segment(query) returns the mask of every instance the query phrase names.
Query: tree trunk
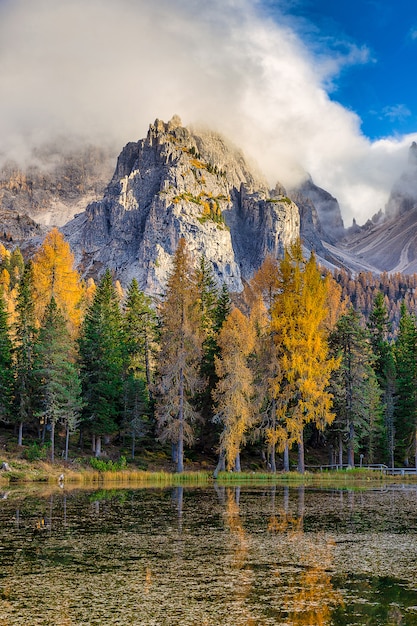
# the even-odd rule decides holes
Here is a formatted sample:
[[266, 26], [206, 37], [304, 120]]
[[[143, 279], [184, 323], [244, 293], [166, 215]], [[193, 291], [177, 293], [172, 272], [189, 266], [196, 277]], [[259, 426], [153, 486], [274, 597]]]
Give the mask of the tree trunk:
[[355, 466], [354, 455], [354, 427], [352, 422], [349, 427], [349, 434], [348, 455], [348, 466], [352, 468]]
[[417, 472], [417, 431], [416, 429], [415, 436], [415, 468]]
[[18, 439], [18, 445], [21, 446], [22, 446], [23, 438], [23, 421], [19, 422]]
[[328, 455], [329, 466], [333, 467], [334, 453], [333, 447], [332, 444], [329, 448], [329, 457]]
[[68, 424], [67, 423], [66, 429], [65, 448], [65, 452], [64, 457], [66, 462], [68, 460], [69, 442], [70, 432]]
[[180, 437], [181, 437], [178, 443], [177, 460], [177, 473], [182, 473], [184, 470], [184, 458], [183, 437], [183, 424], [181, 421], [180, 428]]
[[55, 423], [53, 419], [51, 422], [51, 463], [54, 463], [55, 457]]
[[287, 473], [290, 471], [289, 456], [289, 449], [288, 442], [286, 442], [283, 454], [283, 466], [284, 472], [288, 472]]
[[145, 356], [145, 367], [147, 386], [149, 397], [151, 403], [153, 399], [152, 392], [152, 382], [150, 362], [149, 352], [150, 354], [149, 343], [148, 333], [149, 332], [145, 331], [145, 344], [144, 348]]
[[219, 472], [223, 471], [224, 473], [225, 469], [225, 454], [223, 450], [221, 453], [220, 451], [218, 462], [213, 474], [213, 478], [217, 478], [218, 476]]
[[273, 444], [271, 448], [270, 459], [270, 466], [271, 472], [275, 474], [276, 472], [276, 454], [275, 445]]
[[234, 468], [235, 473], [236, 472], [241, 472], [240, 454], [239, 451], [236, 456]]
[[92, 452], [95, 453], [96, 451], [96, 436], [93, 432], [92, 437]]
[[184, 374], [182, 369], [180, 370], [179, 393], [179, 417], [178, 415], [179, 423], [178, 441], [177, 460], [177, 472], [181, 474], [184, 470], [184, 407]]
[[95, 438], [95, 457], [98, 458], [101, 456], [101, 436], [99, 435], [98, 434]]
[[135, 457], [135, 433], [136, 432], [132, 431], [132, 447], [131, 451], [132, 459], [136, 458]]
[[343, 444], [342, 435], [343, 434], [339, 433], [339, 465], [341, 470], [343, 467]]
[[304, 451], [303, 433], [301, 433], [300, 441], [298, 443], [298, 458], [297, 471], [302, 474], [306, 473], [305, 472]]
[[[271, 449], [270, 458], [271, 472], [275, 474], [276, 472], [276, 448], [275, 443], [273, 443]], [[274, 432], [276, 428], [276, 404], [275, 399], [273, 399], [272, 404], [271, 410], [272, 414], [272, 426]]]

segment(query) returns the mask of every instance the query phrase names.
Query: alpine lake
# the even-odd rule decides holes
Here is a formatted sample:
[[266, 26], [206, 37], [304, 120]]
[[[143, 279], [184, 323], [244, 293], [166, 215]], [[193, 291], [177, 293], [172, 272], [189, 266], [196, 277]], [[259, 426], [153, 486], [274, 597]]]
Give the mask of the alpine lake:
[[238, 486], [178, 487], [164, 488], [104, 487], [93, 490], [64, 487], [11, 488], [0, 494], [0, 625], [157, 625], [205, 626], [294, 625], [390, 625], [417, 626], [417, 485], [389, 485], [361, 490], [263, 485], [254, 483]]

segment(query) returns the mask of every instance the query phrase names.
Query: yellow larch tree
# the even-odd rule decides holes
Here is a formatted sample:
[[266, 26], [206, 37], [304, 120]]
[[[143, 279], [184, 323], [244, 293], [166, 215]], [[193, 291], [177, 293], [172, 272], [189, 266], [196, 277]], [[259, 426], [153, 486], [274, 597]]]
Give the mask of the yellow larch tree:
[[251, 309], [251, 315], [256, 333], [256, 343], [252, 365], [254, 373], [254, 382], [255, 392], [254, 399], [258, 413], [260, 417], [258, 432], [260, 436], [264, 437], [267, 445], [267, 458], [268, 466], [272, 472], [276, 473], [276, 450], [282, 451], [285, 447], [286, 439], [285, 431], [277, 418], [277, 413], [280, 400], [281, 382], [282, 378], [281, 365], [277, 356], [277, 346], [274, 340], [274, 333], [271, 321], [271, 315], [273, 304], [280, 288], [278, 260], [268, 255], [261, 266], [255, 274], [249, 285], [252, 296]]
[[33, 277], [35, 314], [38, 321], [42, 321], [46, 308], [53, 297], [57, 305], [67, 321], [72, 335], [76, 334], [80, 325], [82, 312], [81, 305], [83, 294], [83, 287], [78, 273], [74, 266], [74, 257], [68, 244], [58, 229], [54, 228], [45, 238], [44, 242], [35, 255], [33, 261]]
[[285, 425], [285, 429], [289, 444], [297, 442], [299, 451], [298, 470], [304, 473], [304, 449], [303, 434], [305, 425], [311, 421], [321, 430], [333, 421], [332, 397], [328, 390], [331, 372], [339, 366], [339, 360], [330, 357], [325, 326], [328, 315], [327, 301], [328, 297], [328, 284], [321, 274], [313, 253], [307, 263], [303, 258], [300, 240], [287, 249], [280, 264], [280, 289], [272, 308], [272, 325], [282, 373], [282, 380], [280, 384], [280, 406], [278, 412], [280, 419]]
[[24, 260], [18, 247], [12, 253], [8, 250], [0, 243], [0, 292], [3, 296], [6, 304], [6, 309], [10, 326], [12, 327], [16, 320], [16, 313], [15, 313], [17, 297], [18, 286], [24, 267]]
[[253, 292], [262, 298], [269, 316], [275, 298], [279, 290], [279, 270], [278, 261], [271, 255], [267, 255], [261, 266], [255, 273], [250, 283], [251, 288]]
[[324, 323], [326, 330], [330, 333], [335, 327], [341, 316], [346, 314], [350, 305], [350, 301], [348, 297], [342, 297], [342, 288], [335, 280], [330, 273], [326, 273], [325, 282], [326, 280], [327, 293], [326, 300], [327, 314]]
[[216, 373], [219, 379], [213, 394], [217, 409], [216, 419], [223, 424], [223, 429], [220, 439], [220, 455], [225, 457], [228, 469], [240, 470], [240, 450], [245, 441], [247, 433], [254, 421], [254, 407], [252, 402], [253, 390], [253, 376], [247, 360], [255, 345], [255, 334], [251, 321], [239, 309], [234, 308], [226, 319], [219, 334], [218, 343], [222, 355], [215, 360]]

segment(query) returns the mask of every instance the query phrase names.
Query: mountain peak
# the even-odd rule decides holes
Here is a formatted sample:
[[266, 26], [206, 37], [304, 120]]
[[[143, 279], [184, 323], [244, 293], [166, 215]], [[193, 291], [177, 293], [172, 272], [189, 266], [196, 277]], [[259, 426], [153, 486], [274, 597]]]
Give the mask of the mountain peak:
[[149, 293], [160, 293], [164, 288], [179, 239], [184, 237], [196, 262], [203, 255], [212, 266], [219, 283], [224, 282], [231, 291], [241, 291], [243, 284], [261, 264], [266, 255], [280, 256], [286, 246], [300, 235], [299, 208], [287, 197], [281, 185], [270, 193], [265, 181], [248, 164], [243, 154], [220, 135], [211, 131], [191, 129], [182, 126], [180, 118], [176, 115], [168, 122], [157, 119], [150, 127], [146, 138], [126, 145], [119, 156], [114, 175], [101, 201], [90, 203], [85, 211], [64, 227], [64, 232], [73, 248], [85, 275], [100, 275], [106, 267], [111, 268], [125, 286], [136, 276], [142, 289]]
[[409, 149], [408, 159], [408, 163], [416, 168], [417, 164], [417, 142], [413, 141]]

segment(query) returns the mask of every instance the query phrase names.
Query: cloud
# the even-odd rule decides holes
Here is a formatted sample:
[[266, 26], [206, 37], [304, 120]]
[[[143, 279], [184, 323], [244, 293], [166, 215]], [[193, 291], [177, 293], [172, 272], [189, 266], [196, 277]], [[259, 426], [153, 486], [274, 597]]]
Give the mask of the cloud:
[[396, 104], [398, 105], [389, 106], [382, 108], [382, 117], [388, 118], [392, 121], [399, 121], [403, 120], [412, 115], [411, 110], [403, 104]]
[[410, 29], [409, 34], [410, 39], [413, 41], [417, 40], [417, 27], [414, 27]]
[[332, 59], [326, 54], [313, 54], [305, 46], [289, 23], [267, 17], [259, 0], [160, 0], [46, 0], [14, 0], [0, 5], [0, 79], [4, 96], [0, 102], [0, 152], [19, 157], [32, 145], [64, 133], [97, 141], [113, 141], [118, 148], [145, 135], [149, 123], [157, 117], [168, 121], [175, 112], [188, 124], [201, 122], [227, 135], [259, 164], [273, 186], [278, 179], [290, 187], [303, 167], [317, 183], [339, 198], [347, 222], [354, 216], [360, 223], [384, 205], [391, 185], [406, 162], [410, 137], [372, 143], [361, 134], [359, 117], [330, 99], [328, 90], [345, 66], [369, 61], [367, 49], [351, 48]]

